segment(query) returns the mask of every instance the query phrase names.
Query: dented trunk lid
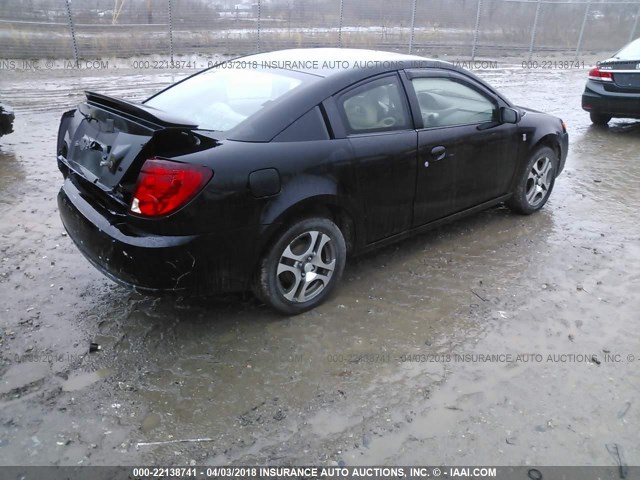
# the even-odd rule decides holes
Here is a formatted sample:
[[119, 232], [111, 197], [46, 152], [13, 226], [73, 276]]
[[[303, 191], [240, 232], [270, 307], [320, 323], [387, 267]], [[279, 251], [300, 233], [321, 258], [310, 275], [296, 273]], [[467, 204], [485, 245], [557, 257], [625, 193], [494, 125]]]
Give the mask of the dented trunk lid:
[[61, 171], [67, 176], [72, 174], [80, 177], [122, 203], [128, 203], [127, 194], [133, 186], [144, 160], [156, 155], [170, 156], [187, 153], [205, 147], [206, 139], [194, 132], [198, 125], [148, 106], [91, 92], [86, 92], [86, 100], [75, 109], [63, 114], [58, 133], [57, 151]]

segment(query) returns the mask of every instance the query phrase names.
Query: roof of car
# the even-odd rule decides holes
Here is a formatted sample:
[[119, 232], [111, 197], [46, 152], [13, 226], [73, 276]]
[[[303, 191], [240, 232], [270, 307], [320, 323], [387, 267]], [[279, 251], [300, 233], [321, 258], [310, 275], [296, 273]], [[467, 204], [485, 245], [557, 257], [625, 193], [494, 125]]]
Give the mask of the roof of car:
[[300, 49], [290, 49], [250, 55], [231, 60], [228, 62], [237, 62], [239, 66], [248, 66], [254, 68], [282, 69], [302, 72], [323, 77], [331, 76], [350, 69], [355, 70], [394, 70], [429, 66], [433, 67], [454, 68], [451, 63], [419, 56], [392, 52], [364, 49], [342, 48], [304, 48]]

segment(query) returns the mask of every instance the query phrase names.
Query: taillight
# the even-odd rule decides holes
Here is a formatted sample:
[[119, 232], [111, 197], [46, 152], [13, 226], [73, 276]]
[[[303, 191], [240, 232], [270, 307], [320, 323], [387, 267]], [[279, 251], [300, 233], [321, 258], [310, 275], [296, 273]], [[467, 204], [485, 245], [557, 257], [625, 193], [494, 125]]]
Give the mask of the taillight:
[[130, 209], [134, 213], [149, 217], [155, 217], [169, 214], [184, 205], [200, 191], [213, 176], [213, 172], [209, 168], [155, 158], [145, 160], [139, 175]]
[[589, 71], [589, 79], [594, 80], [602, 81], [606, 81], [610, 82], [613, 81], [613, 74], [610, 72], [605, 71], [601, 71], [599, 67], [595, 67]]

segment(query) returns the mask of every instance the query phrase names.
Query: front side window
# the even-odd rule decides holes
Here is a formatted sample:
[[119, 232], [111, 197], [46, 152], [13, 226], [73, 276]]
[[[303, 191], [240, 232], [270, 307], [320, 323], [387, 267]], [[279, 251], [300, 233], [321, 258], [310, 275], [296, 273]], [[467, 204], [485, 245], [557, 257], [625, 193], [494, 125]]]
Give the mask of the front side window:
[[435, 77], [415, 78], [412, 82], [418, 101], [423, 122], [425, 128], [485, 123], [495, 121], [497, 117], [497, 106], [488, 98], [474, 89], [468, 86], [448, 78]]
[[268, 105], [303, 84], [319, 78], [312, 75], [286, 71], [214, 68], [177, 84], [146, 101], [146, 105], [197, 123], [200, 129], [222, 131], [230, 130]]
[[337, 102], [343, 115], [348, 133], [356, 134], [410, 129], [411, 122], [406, 104], [404, 92], [396, 76], [375, 80], [349, 91], [341, 96]]

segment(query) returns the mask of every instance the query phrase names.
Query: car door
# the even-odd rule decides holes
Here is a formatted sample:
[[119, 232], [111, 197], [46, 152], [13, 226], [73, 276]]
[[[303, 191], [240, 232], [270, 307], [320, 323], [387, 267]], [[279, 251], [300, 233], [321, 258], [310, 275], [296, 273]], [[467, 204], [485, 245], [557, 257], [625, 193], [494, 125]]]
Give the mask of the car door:
[[413, 226], [419, 226], [480, 204], [506, 194], [515, 171], [518, 147], [517, 126], [513, 124], [500, 124], [499, 117], [500, 100], [478, 82], [455, 72], [426, 70], [407, 71], [407, 90], [419, 116], [415, 123], [423, 123], [418, 130], [418, 171]]
[[361, 83], [335, 96], [335, 105], [347, 138], [353, 151], [361, 209], [365, 216], [364, 220], [366, 243], [377, 241], [409, 229], [412, 223], [412, 215], [416, 184], [416, 154], [417, 138], [404, 89], [397, 73], [383, 75]]

